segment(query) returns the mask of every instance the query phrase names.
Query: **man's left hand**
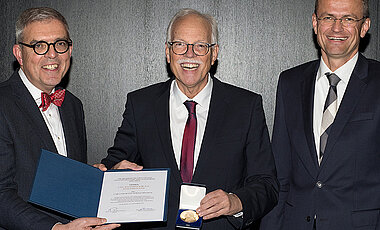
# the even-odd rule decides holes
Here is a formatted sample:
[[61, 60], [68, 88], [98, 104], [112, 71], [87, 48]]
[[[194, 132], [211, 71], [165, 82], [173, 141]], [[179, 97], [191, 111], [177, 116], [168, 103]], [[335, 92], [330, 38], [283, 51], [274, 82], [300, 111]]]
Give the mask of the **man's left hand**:
[[219, 189], [205, 195], [205, 196], [200, 203], [200, 207], [196, 210], [198, 214], [206, 220], [218, 217], [222, 215], [233, 215], [241, 211], [242, 211], [242, 204], [239, 198], [235, 194], [227, 193], [220, 189]]

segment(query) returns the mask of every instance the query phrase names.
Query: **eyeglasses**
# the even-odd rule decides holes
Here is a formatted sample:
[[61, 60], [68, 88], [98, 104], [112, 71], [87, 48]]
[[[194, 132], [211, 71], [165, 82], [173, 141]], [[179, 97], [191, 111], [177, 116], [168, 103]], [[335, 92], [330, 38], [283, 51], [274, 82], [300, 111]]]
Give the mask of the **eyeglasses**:
[[357, 19], [352, 17], [348, 17], [348, 16], [340, 18], [339, 19], [332, 16], [323, 16], [325, 17], [317, 18], [321, 23], [321, 25], [328, 26], [332, 26], [336, 21], [340, 21], [344, 27], [351, 27], [355, 25], [356, 25], [356, 23], [362, 20], [368, 18], [366, 17], [362, 17], [361, 19]]
[[72, 41], [71, 40], [69, 41], [65, 40], [61, 39], [63, 40], [58, 40], [53, 43], [49, 43], [45, 41], [39, 41], [32, 45], [20, 42], [18, 43], [27, 47], [32, 48], [37, 55], [44, 55], [49, 51], [50, 45], [52, 45], [56, 53], [62, 54], [68, 51], [70, 45], [71, 46], [72, 45]]
[[198, 42], [193, 44], [187, 44], [188, 43], [177, 41], [173, 41], [175, 42], [168, 42], [168, 43], [172, 48], [173, 52], [178, 55], [183, 55], [188, 51], [188, 47], [191, 45], [192, 47], [192, 51], [198, 56], [202, 56], [206, 55], [209, 51], [209, 48], [217, 44], [211, 44], [202, 42]]

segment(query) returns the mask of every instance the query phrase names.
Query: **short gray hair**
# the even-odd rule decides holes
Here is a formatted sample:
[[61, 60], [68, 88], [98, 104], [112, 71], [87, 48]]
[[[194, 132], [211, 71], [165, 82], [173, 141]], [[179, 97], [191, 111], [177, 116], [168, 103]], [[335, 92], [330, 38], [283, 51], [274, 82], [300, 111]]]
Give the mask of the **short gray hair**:
[[[370, 14], [369, 16], [369, 0], [362, 0], [363, 10], [363, 17], [369, 18]], [[317, 14], [318, 7], [319, 3], [319, 0], [316, 0], [315, 3], [315, 8], [314, 12], [316, 16]]]
[[210, 24], [211, 28], [211, 43], [213, 44], [217, 44], [218, 42], [218, 30], [217, 23], [215, 19], [215, 18], [210, 15], [201, 13], [193, 9], [188, 8], [184, 8], [177, 12], [171, 20], [168, 26], [167, 31], [166, 42], [171, 42], [172, 40], [172, 28], [174, 23], [179, 19], [185, 16], [190, 15], [195, 15], [199, 16], [204, 19]]
[[69, 32], [69, 27], [66, 20], [63, 16], [63, 15], [54, 9], [46, 7], [40, 7], [36, 8], [30, 8], [24, 11], [18, 18], [16, 22], [16, 43], [22, 42], [23, 40], [23, 33], [26, 26], [31, 23], [37, 21], [43, 21], [55, 19], [63, 23], [67, 32], [68, 39], [69, 37], [70, 39]]

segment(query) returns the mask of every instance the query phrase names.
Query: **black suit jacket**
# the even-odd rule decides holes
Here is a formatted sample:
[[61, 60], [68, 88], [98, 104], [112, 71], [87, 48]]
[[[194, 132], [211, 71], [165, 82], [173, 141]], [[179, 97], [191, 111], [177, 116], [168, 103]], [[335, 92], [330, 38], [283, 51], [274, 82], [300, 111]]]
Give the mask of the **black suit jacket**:
[[[278, 185], [275, 176], [275, 167], [270, 145], [264, 114], [261, 97], [249, 91], [223, 83], [214, 78], [214, 81], [207, 122], [199, 156], [192, 180], [193, 183], [205, 184], [208, 192], [219, 189], [236, 194], [242, 200], [244, 216], [243, 221], [233, 217], [220, 217], [208, 221], [204, 221], [202, 229], [233, 229], [240, 227], [245, 227], [260, 218], [271, 209], [277, 203]], [[141, 164], [146, 168], [171, 168], [168, 213], [168, 221], [164, 223], [148, 224], [138, 227], [145, 228], [174, 229], [179, 202], [179, 192], [182, 181], [174, 155], [171, 138], [169, 120], [169, 95], [171, 80], [129, 93], [123, 118], [123, 122], [116, 135], [113, 147], [108, 150], [108, 156], [101, 161], [109, 168], [124, 159]]]
[[[20, 229], [32, 229], [39, 230], [50, 229], [58, 221], [65, 221], [65, 219], [50, 216], [51, 212], [47, 211], [43, 213], [38, 208], [31, 205], [26, 202], [29, 198], [41, 150], [45, 149], [53, 152], [57, 152], [55, 145], [49, 131], [39, 110], [33, 98], [21, 80], [20, 76], [15, 72], [10, 79], [0, 84], [0, 229], [9, 229], [13, 230]], [[59, 110], [65, 135], [68, 157], [82, 162], [86, 162], [86, 138], [83, 109], [81, 101], [66, 90], [65, 100]]]
[[261, 230], [277, 230], [282, 229], [303, 230], [312, 229], [314, 216], [317, 215], [317, 230], [323, 230], [342, 229], [346, 230], [363, 229], [380, 229], [380, 84], [380, 63], [376, 61], [367, 59], [359, 53], [359, 58], [351, 76], [330, 132], [324, 156], [320, 166], [318, 164], [313, 132], [313, 109], [315, 80], [319, 65], [319, 60], [308, 63], [283, 72], [280, 76], [278, 87], [274, 129], [272, 142], [280, 184], [280, 196], [278, 206], [262, 220]]

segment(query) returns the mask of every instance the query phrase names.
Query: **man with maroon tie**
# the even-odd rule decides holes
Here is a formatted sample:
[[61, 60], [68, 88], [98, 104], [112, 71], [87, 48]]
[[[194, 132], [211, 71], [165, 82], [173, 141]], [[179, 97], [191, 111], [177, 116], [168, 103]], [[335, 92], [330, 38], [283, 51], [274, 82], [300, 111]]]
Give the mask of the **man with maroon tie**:
[[127, 101], [122, 123], [116, 135], [113, 147], [108, 150], [108, 155], [97, 167], [103, 170], [114, 168], [128, 168], [137, 170], [143, 168], [171, 168], [167, 222], [143, 224], [139, 228], [175, 229], [176, 217], [178, 211], [180, 187], [183, 182], [188, 182], [206, 185], [207, 193], [196, 210], [203, 219], [203, 230], [214, 229], [230, 229], [245, 228], [271, 210], [277, 202], [278, 190], [274, 164], [260, 95], [222, 82], [209, 73], [211, 67], [217, 59], [219, 49], [217, 25], [214, 18], [191, 9], [182, 9], [175, 15], [168, 26], [166, 46], [166, 58], [174, 77], [165, 82], [155, 84], [128, 94]]

